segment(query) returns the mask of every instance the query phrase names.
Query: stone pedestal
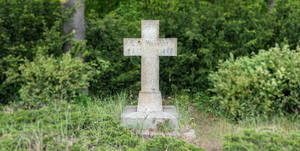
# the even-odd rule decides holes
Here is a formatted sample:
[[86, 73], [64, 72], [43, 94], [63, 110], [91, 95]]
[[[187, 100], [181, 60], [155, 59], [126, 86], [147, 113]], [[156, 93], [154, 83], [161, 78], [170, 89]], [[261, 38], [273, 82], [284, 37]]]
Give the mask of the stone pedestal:
[[136, 129], [157, 129], [159, 124], [163, 123], [167, 121], [168, 121], [170, 127], [174, 129], [178, 128], [178, 115], [175, 106], [163, 106], [163, 110], [162, 111], [142, 112], [138, 112], [137, 110], [137, 106], [126, 106], [122, 115], [121, 116], [122, 125], [128, 127], [130, 127]]
[[138, 102], [137, 109], [138, 112], [156, 112], [163, 111], [162, 102], [162, 98], [161, 93], [160, 91], [156, 92], [141, 92], [143, 91], [139, 92]]

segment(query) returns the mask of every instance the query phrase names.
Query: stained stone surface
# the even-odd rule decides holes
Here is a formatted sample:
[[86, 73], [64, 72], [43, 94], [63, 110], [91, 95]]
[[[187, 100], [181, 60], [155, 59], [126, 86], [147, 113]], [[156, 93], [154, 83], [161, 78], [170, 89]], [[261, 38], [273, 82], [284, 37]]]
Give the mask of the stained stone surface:
[[196, 133], [194, 129], [190, 129], [190, 130], [184, 133], [183, 132], [183, 137], [187, 142], [192, 143], [196, 138]]
[[170, 124], [169, 126], [174, 129], [178, 128], [178, 123], [177, 118], [178, 120], [178, 115], [175, 106], [164, 106], [162, 111], [146, 112], [137, 112], [137, 106], [126, 106], [122, 115], [121, 114], [122, 124], [124, 126], [129, 127], [137, 129], [157, 129], [157, 125], [163, 123], [167, 120], [169, 120]]
[[[177, 123], [177, 117], [175, 114], [164, 111], [162, 104], [162, 100], [161, 93], [159, 89], [159, 56], [177, 56], [177, 38], [159, 38], [159, 20], [142, 20], [142, 38], [124, 38], [123, 41], [124, 47], [123, 45], [124, 51], [123, 49], [124, 56], [141, 56], [141, 91], [139, 92], [138, 103], [136, 111], [128, 112], [129, 108], [125, 108], [125, 111], [122, 116], [122, 124], [128, 127], [128, 123], [140, 123], [141, 119], [142, 118], [157, 119], [155, 122], [151, 122], [147, 119], [145, 124], [145, 128], [152, 128], [158, 122], [169, 119], [174, 121], [174, 126], [176, 128], [175, 119]], [[173, 111], [176, 111], [175, 107]], [[133, 122], [134, 120], [139, 122]]]

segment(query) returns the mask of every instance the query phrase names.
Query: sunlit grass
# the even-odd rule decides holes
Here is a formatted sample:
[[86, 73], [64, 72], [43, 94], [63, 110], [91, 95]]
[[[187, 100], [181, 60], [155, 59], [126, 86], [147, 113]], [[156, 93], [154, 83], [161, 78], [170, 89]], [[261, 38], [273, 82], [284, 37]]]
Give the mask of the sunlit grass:
[[[67, 102], [48, 105], [40, 109], [25, 110], [16, 103], [6, 106], [2, 106], [0, 110], [0, 151], [5, 150], [53, 150], [58, 149], [66, 150], [87, 149], [87, 150], [98, 147], [102, 134], [98, 131], [105, 130], [98, 125], [104, 115], [112, 116], [116, 121], [120, 122], [121, 114], [125, 106], [132, 103], [125, 93], [121, 93], [114, 96], [104, 98], [96, 97], [88, 97], [76, 102], [68, 103]], [[204, 148], [209, 151], [212, 150], [222, 150], [223, 140], [224, 136], [235, 134], [239, 135], [243, 130], [247, 129], [259, 131], [272, 131], [295, 132], [300, 130], [300, 120], [295, 117], [276, 116], [269, 118], [251, 118], [242, 120], [238, 122], [229, 120], [222, 117], [217, 117], [203, 111], [199, 111], [193, 107], [191, 98], [186, 95], [178, 95], [173, 98], [169, 98], [165, 104], [176, 106], [179, 116], [179, 132], [185, 132], [186, 130], [195, 129], [197, 137], [193, 143]], [[117, 148], [122, 151], [122, 147], [113, 143], [109, 143], [103, 146], [107, 150], [112, 150]], [[146, 141], [139, 135], [131, 138], [137, 138], [141, 144]], [[3, 148], [1, 145], [6, 144], [7, 147], [7, 142], [10, 148]], [[112, 128], [108, 126], [107, 129]]]

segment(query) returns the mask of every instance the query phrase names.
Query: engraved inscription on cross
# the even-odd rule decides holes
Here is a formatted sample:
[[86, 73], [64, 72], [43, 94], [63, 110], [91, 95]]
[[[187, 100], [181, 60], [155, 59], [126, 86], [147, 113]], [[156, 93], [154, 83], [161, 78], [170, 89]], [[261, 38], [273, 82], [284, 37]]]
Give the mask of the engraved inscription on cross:
[[162, 103], [162, 99], [161, 94], [159, 88], [159, 56], [177, 56], [177, 38], [159, 38], [159, 20], [142, 20], [142, 38], [123, 38], [124, 50], [124, 56], [141, 56], [142, 61], [141, 62], [141, 90], [139, 94], [138, 104], [137, 111], [141, 112], [163, 111]]

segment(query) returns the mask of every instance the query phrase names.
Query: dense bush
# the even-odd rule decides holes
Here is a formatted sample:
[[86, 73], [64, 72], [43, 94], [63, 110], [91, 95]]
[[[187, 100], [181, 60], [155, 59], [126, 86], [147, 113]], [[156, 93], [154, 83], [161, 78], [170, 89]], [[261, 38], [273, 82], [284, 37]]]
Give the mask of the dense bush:
[[242, 56], [247, 56], [254, 52], [257, 53], [259, 49], [268, 49], [278, 43], [289, 43], [293, 49], [299, 44], [300, 34], [300, 25], [296, 23], [300, 21], [300, 5], [299, 1], [285, 0], [277, 0], [272, 12], [268, 12], [266, 1], [256, 0], [246, 1], [238, 0], [218, 1], [214, 6], [210, 1], [198, 0], [174, 0], [170, 1], [152, 0], [145, 1], [130, 1], [127, 3], [121, 3], [118, 8], [102, 18], [96, 13], [90, 13], [87, 19], [88, 26], [87, 31], [87, 44], [98, 51], [94, 56], [108, 60], [111, 64], [110, 68], [101, 76], [97, 77], [96, 82], [92, 84], [92, 89], [96, 92], [109, 92], [118, 91], [124, 89], [138, 90], [140, 85], [140, 57], [124, 57], [122, 51], [122, 39], [126, 37], [138, 38], [141, 36], [140, 21], [144, 19], [156, 19], [160, 20], [160, 37], [174, 37], [178, 38], [178, 57], [160, 57], [160, 85], [163, 92], [170, 93], [184, 89], [195, 92], [199, 89], [205, 89], [209, 86], [208, 75], [211, 71], [215, 71], [219, 60], [224, 60], [228, 59], [230, 53], [237, 57]]
[[18, 91], [21, 87], [21, 83], [4, 82], [10, 77], [6, 73], [6, 71], [11, 70], [17, 71], [20, 65], [24, 63], [24, 59], [33, 60], [37, 52], [41, 47], [44, 48], [45, 53], [51, 54], [58, 56], [62, 54], [62, 47], [67, 38], [68, 37], [62, 35], [63, 21], [67, 18], [69, 14], [62, 14], [59, 0], [0, 0], [0, 66], [0, 103], [7, 103], [10, 101], [17, 100], [18, 96]]
[[225, 139], [223, 146], [223, 151], [300, 151], [300, 137], [299, 133], [295, 132], [284, 133], [284, 132], [265, 131], [259, 132], [252, 130], [246, 130], [248, 131], [243, 131], [241, 135], [236, 135], [226, 136]]
[[90, 80], [92, 73], [91, 67], [87, 64], [84, 64], [81, 58], [77, 57], [73, 57], [68, 53], [63, 55], [57, 59], [51, 56], [49, 57], [45, 56], [44, 54], [38, 53], [36, 57], [33, 61], [25, 60], [24, 65], [21, 65], [19, 69], [21, 73], [19, 76], [16, 72], [9, 77], [20, 77], [18, 82], [23, 83], [20, 90], [19, 89], [21, 99], [25, 106], [32, 107], [38, 107], [45, 104], [49, 104], [51, 102], [55, 102], [67, 100], [68, 101], [72, 100], [81, 95], [84, 88], [88, 88], [89, 84], [88, 80]]
[[298, 47], [297, 51], [289, 49], [287, 45], [282, 48], [277, 47], [272, 48], [267, 51], [261, 50], [258, 54], [251, 57], [243, 57], [235, 60], [232, 55], [230, 60], [220, 63], [218, 71], [210, 75], [210, 79], [212, 83], [213, 87], [211, 91], [214, 95], [210, 103], [222, 114], [228, 117], [237, 119], [251, 116], [252, 117], [260, 115], [269, 115], [279, 113], [279, 114], [294, 113], [298, 114], [300, 109], [300, 105], [299, 101], [300, 97], [300, 53], [300, 49]]
[[166, 137], [154, 137], [154, 138], [149, 140], [145, 143], [140, 146], [138, 146], [135, 150], [140, 151], [138, 150], [157, 151], [161, 151], [165, 150], [172, 151], [204, 151], [204, 149], [197, 147], [182, 140], [178, 140], [174, 138]]
[[86, 14], [90, 13], [91, 11], [95, 11], [101, 16], [99, 17], [104, 17], [106, 15], [110, 12], [117, 8], [120, 4], [121, 3], [125, 3], [130, 0], [115, 0], [111, 1], [107, 0], [97, 0], [99, 1], [91, 0], [85, 0], [86, 10]]
[[[299, 44], [300, 34], [300, 16], [300, 2], [292, 0], [277, 0], [272, 11], [268, 12], [266, 0], [235, 0], [217, 1], [214, 5], [211, 0], [177, 0], [167, 1], [155, 0], [133, 1], [123, 0], [106, 5], [104, 1], [85, 1], [87, 6], [86, 19], [87, 24], [86, 43], [89, 50], [82, 53], [86, 61], [97, 70], [108, 69], [107, 71], [99, 73], [91, 83], [90, 90], [96, 94], [107, 94], [125, 89], [129, 89], [136, 93], [140, 86], [140, 57], [124, 57], [122, 51], [122, 39], [126, 37], [141, 37], [140, 21], [144, 19], [160, 19], [160, 37], [178, 37], [178, 57], [161, 57], [160, 64], [160, 85], [163, 93], [170, 93], [183, 90], [196, 92], [200, 89], [205, 89], [209, 88], [208, 75], [211, 71], [215, 71], [219, 60], [227, 60], [231, 52], [235, 57], [246, 56], [261, 49], [268, 49], [278, 43], [288, 43], [293, 49]], [[62, 55], [62, 46], [69, 37], [62, 35], [63, 24], [70, 14], [62, 14], [59, 0], [0, 0], [0, 73], [0, 103], [5, 103], [18, 97], [17, 93], [22, 83], [6, 83], [8, 76], [5, 71], [18, 69], [25, 59], [32, 60], [41, 46], [50, 54], [57, 56]]]

